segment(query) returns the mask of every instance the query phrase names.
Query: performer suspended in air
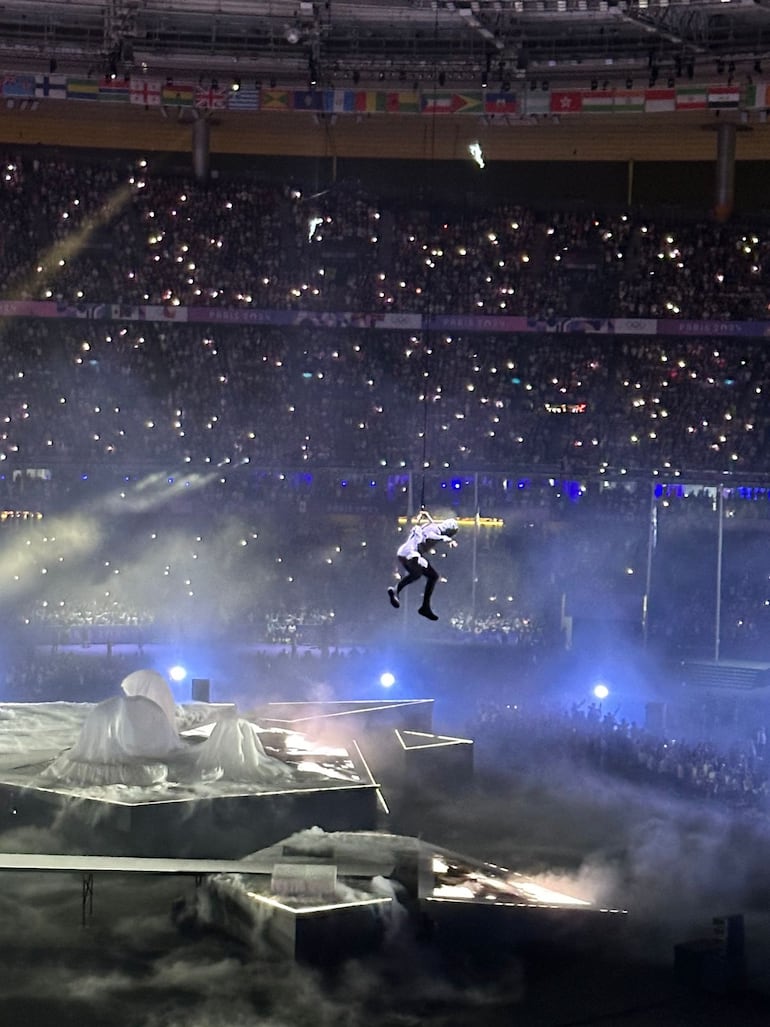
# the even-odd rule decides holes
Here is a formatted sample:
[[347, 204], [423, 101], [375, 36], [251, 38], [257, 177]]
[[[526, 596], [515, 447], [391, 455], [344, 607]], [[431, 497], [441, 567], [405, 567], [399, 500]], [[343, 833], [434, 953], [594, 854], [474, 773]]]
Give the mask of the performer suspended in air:
[[389, 601], [394, 608], [400, 607], [399, 595], [404, 588], [422, 577], [426, 579], [422, 603], [417, 613], [435, 622], [438, 618], [431, 608], [431, 597], [439, 577], [438, 573], [428, 560], [426, 554], [433, 550], [438, 542], [445, 542], [451, 547], [456, 547], [457, 543], [453, 538], [459, 527], [457, 520], [451, 518], [435, 522], [426, 511], [422, 511], [412, 526], [406, 541], [397, 549], [397, 559], [406, 572], [399, 581], [397, 587], [388, 587]]

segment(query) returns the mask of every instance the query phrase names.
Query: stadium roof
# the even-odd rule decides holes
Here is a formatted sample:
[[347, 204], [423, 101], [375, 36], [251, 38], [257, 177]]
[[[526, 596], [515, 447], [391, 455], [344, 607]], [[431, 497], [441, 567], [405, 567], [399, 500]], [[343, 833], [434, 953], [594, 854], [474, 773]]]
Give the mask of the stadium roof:
[[145, 70], [150, 73], [243, 74], [285, 83], [316, 75], [320, 84], [344, 85], [347, 81], [428, 83], [439, 78], [449, 86], [479, 84], [484, 78], [497, 87], [534, 77], [583, 85], [596, 77], [617, 81], [634, 75], [640, 83], [657, 77], [734, 78], [760, 73], [763, 59], [770, 58], [770, 0], [318, 0], [41, 0], [5, 0], [0, 6], [0, 63], [6, 71], [43, 59], [61, 72], [100, 72], [112, 68], [124, 74]]

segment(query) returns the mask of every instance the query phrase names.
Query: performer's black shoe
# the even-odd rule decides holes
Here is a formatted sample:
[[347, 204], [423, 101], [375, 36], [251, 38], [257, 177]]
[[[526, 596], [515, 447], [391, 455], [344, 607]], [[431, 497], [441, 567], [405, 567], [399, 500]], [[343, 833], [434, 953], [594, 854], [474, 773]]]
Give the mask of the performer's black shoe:
[[396, 590], [392, 587], [388, 587], [388, 593], [390, 604], [395, 608], [400, 608], [400, 602], [396, 594]]
[[439, 618], [432, 610], [429, 606], [422, 605], [418, 610], [419, 615], [436, 622]]

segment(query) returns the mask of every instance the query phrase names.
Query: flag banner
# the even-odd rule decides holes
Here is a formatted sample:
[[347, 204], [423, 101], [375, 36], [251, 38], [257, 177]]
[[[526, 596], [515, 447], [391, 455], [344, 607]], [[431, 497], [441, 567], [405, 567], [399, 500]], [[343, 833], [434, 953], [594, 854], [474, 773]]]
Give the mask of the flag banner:
[[141, 104], [145, 106], [159, 106], [161, 102], [161, 80], [153, 78], [136, 78], [132, 77], [130, 80], [130, 102], [133, 104]]
[[294, 90], [292, 93], [292, 108], [296, 111], [313, 111], [317, 112], [325, 110], [325, 101], [324, 90], [314, 90]]
[[676, 93], [674, 87], [662, 89], [649, 89], [645, 91], [644, 111], [649, 113], [674, 111], [676, 108]]
[[676, 110], [684, 110], [705, 109], [707, 106], [707, 91], [705, 86], [693, 86], [691, 87], [677, 87], [675, 102]]
[[488, 92], [484, 94], [484, 113], [493, 115], [496, 114], [514, 114], [518, 113], [519, 108], [516, 94], [509, 92]]
[[583, 99], [583, 94], [579, 91], [553, 91], [550, 95], [550, 104], [549, 109], [551, 114], [573, 114], [581, 112]]
[[359, 113], [372, 113], [378, 111], [378, 99], [379, 95], [376, 91], [362, 90], [355, 91], [354, 102], [355, 111]]
[[2, 86], [2, 96], [6, 97], [23, 98], [33, 98], [35, 89], [35, 76], [31, 75], [15, 75], [9, 74], [2, 76], [1, 82]]
[[67, 99], [67, 80], [65, 75], [36, 75], [35, 80], [34, 95], [38, 98], [42, 98]]
[[440, 91], [434, 91], [429, 93], [423, 93], [421, 99], [421, 107], [422, 113], [437, 114], [449, 114], [484, 113], [483, 93], [456, 93]]
[[420, 97], [418, 92], [411, 90], [391, 92], [386, 94], [386, 110], [391, 113], [420, 113]]
[[98, 99], [110, 102], [129, 102], [130, 98], [130, 80], [125, 78], [117, 78], [113, 79], [108, 77], [99, 80], [98, 89]]
[[709, 87], [707, 95], [707, 104], [710, 109], [734, 109], [739, 106], [741, 95], [740, 87], [718, 87]]
[[746, 107], [753, 109], [767, 109], [770, 105], [770, 83], [763, 81], [759, 81], [747, 86], [745, 102]]
[[373, 91], [342, 89], [335, 89], [324, 92], [325, 110], [330, 113], [391, 113], [396, 114], [420, 112], [420, 99], [417, 91]]
[[287, 112], [292, 110], [292, 94], [287, 90], [271, 89], [262, 89], [260, 99], [260, 109], [264, 111], [272, 111]]
[[166, 106], [185, 107], [192, 107], [194, 102], [195, 88], [192, 84], [166, 82], [161, 88], [161, 104]]
[[525, 94], [524, 107], [527, 115], [536, 115], [547, 114], [550, 109], [550, 94], [546, 91], [536, 90], [534, 91], [530, 90]]
[[[228, 99], [227, 90], [220, 88], [207, 88], [197, 87], [195, 91], [194, 102], [195, 107], [201, 109], [224, 109], [228, 104]], [[239, 94], [240, 90], [232, 94], [234, 96]]]
[[258, 86], [242, 86], [237, 91], [229, 90], [227, 94], [225, 104], [228, 109], [238, 110], [255, 111], [259, 109], [260, 105], [260, 91]]
[[642, 90], [616, 90], [614, 96], [613, 109], [614, 113], [643, 113], [645, 109], [645, 92]]
[[351, 89], [344, 89], [336, 88], [326, 92], [325, 97], [330, 104], [330, 106], [326, 108], [328, 113], [351, 113], [355, 111], [355, 100], [356, 92]]
[[614, 91], [610, 90], [593, 90], [589, 92], [583, 92], [582, 97], [582, 111], [586, 113], [612, 113], [614, 109]]
[[68, 99], [89, 100], [98, 100], [99, 88], [97, 79], [76, 79], [68, 78], [66, 84], [66, 96]]

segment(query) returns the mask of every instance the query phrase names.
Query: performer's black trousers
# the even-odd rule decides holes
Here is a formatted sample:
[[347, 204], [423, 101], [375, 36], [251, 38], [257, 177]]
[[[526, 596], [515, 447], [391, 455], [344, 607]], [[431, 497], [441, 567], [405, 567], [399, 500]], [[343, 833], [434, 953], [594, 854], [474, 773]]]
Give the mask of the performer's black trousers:
[[429, 562], [424, 568], [419, 563], [417, 557], [407, 558], [399, 556], [399, 562], [407, 573], [399, 581], [396, 591], [399, 595], [403, 588], [424, 576], [426, 580], [423, 598], [423, 606], [429, 606], [431, 597], [439, 577], [438, 573]]

